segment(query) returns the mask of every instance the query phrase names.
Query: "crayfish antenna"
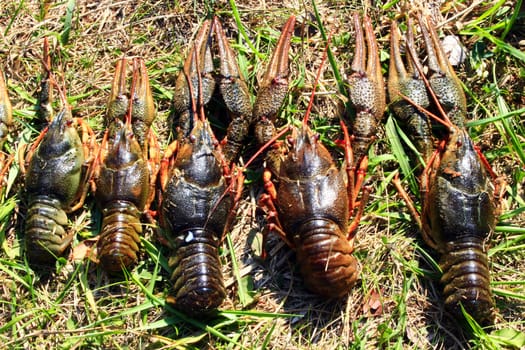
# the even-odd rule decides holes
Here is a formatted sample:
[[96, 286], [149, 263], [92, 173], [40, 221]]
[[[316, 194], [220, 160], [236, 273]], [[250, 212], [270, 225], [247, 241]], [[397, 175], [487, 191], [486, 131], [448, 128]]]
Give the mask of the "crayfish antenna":
[[53, 109], [51, 105], [53, 98], [53, 90], [50, 83], [51, 62], [51, 58], [49, 52], [49, 42], [47, 37], [44, 37], [42, 62], [43, 72], [40, 84], [40, 91], [38, 97], [38, 101], [36, 109], [37, 111], [37, 115], [42, 122], [46, 121], [50, 122], [53, 118]]
[[[128, 108], [125, 119], [125, 128], [131, 131], [132, 119], [133, 103], [133, 99], [134, 98], [129, 98], [128, 103]], [[136, 60], [133, 60], [133, 77], [130, 89], [130, 96], [132, 97], [136, 94], [135, 93], [137, 86], [137, 80], [135, 75], [137, 71], [138, 67]], [[124, 67], [124, 68], [121, 72], [125, 77], [126, 71], [126, 67]], [[126, 80], [121, 78], [121, 83]]]
[[309, 117], [313, 106], [314, 99], [317, 87], [318, 86], [321, 73], [327, 58], [328, 50], [331, 39], [333, 34], [333, 30], [331, 30], [331, 31], [327, 39], [327, 40], [323, 53], [322, 60], [317, 72], [316, 79], [315, 79], [311, 95], [307, 109], [304, 117], [303, 118], [303, 127], [306, 127], [308, 122]]

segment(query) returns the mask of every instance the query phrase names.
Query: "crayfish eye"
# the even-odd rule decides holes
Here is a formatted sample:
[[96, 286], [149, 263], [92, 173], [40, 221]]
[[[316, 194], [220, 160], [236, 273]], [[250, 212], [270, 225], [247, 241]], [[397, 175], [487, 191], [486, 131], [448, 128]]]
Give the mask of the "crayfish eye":
[[295, 145], [295, 140], [292, 136], [288, 136], [290, 137], [287, 137], [287, 143], [291, 146]]
[[320, 135], [321, 134], [317, 133], [313, 136], [314, 141], [317, 141], [315, 142], [319, 141], [320, 137]]
[[189, 137], [191, 142], [195, 142], [196, 140], [196, 139], [195, 135], [190, 135], [190, 137]]

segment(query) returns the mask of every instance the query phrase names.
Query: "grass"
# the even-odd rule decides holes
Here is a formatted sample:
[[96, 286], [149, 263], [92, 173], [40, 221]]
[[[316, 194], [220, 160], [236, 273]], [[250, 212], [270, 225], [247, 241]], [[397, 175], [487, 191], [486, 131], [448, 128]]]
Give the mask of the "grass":
[[[273, 349], [291, 348], [350, 349], [392, 348], [473, 349], [521, 348], [525, 343], [525, 284], [524, 115], [525, 58], [517, 43], [524, 38], [524, 14], [519, 12], [521, 1], [513, 7], [503, 1], [482, 3], [452, 2], [442, 11], [445, 19], [455, 17], [456, 21], [446, 22], [442, 31], [459, 35], [471, 55], [466, 65], [456, 68], [469, 100], [469, 133], [498, 173], [508, 181], [499, 223], [493, 235], [489, 252], [493, 289], [499, 311], [495, 329], [483, 329], [471, 321], [462, 329], [443, 309], [437, 257], [425, 244], [390, 181], [399, 172], [408, 190], [418, 197], [417, 181], [409, 160], [412, 149], [388, 110], [376, 142], [370, 151], [369, 180], [373, 190], [358, 232], [355, 254], [362, 266], [361, 278], [347, 297], [336, 301], [316, 297], [304, 288], [293, 254], [277, 237], [269, 236], [267, 260], [260, 260], [260, 238], [266, 220], [255, 204], [262, 191], [259, 166], [248, 169], [247, 182], [235, 224], [220, 250], [228, 296], [219, 313], [210, 319], [194, 320], [176, 311], [164, 301], [170, 287], [165, 248], [159, 244], [152, 229], [143, 237], [141, 263], [119, 279], [110, 278], [88, 258], [61, 258], [47, 273], [33, 271], [25, 262], [23, 252], [25, 205], [22, 179], [16, 162], [10, 166], [0, 203], [0, 340], [5, 348], [115, 349], [242, 348]], [[253, 95], [279, 35], [279, 30], [291, 12], [297, 15], [305, 35], [294, 37], [291, 56], [291, 91], [278, 119], [279, 125], [297, 122], [304, 113], [328, 32], [333, 32], [329, 61], [320, 82], [311, 125], [341, 160], [333, 140], [339, 137], [338, 117], [345, 102], [343, 81], [350, 70], [354, 44], [351, 16], [354, 10], [363, 11], [362, 3], [339, 2], [253, 1], [205, 2], [103, 1], [90, 3], [67, 1], [61, 3], [0, 0], [1, 66], [8, 78], [9, 93], [14, 109], [15, 125], [4, 148], [10, 154], [18, 154], [23, 143], [32, 142], [41, 128], [33, 110], [41, 72], [40, 59], [43, 37], [52, 38], [57, 76], [63, 77], [75, 115], [84, 118], [101, 137], [103, 115], [116, 60], [123, 55], [140, 55], [146, 59], [158, 111], [155, 127], [164, 148], [168, 144], [167, 117], [175, 80], [190, 41], [208, 10], [220, 15]], [[75, 254], [82, 255], [79, 249], [92, 246], [102, 220], [91, 195], [83, 208], [70, 217], [71, 227], [77, 234], [73, 245]], [[388, 67], [389, 20], [404, 7], [401, 1], [377, 2], [367, 9], [376, 27], [384, 72]]]

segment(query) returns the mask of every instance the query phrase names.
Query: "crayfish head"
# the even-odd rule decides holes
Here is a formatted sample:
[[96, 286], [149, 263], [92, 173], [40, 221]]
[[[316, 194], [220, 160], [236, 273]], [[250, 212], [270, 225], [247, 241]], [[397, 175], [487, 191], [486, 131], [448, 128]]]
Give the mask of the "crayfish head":
[[126, 124], [119, 120], [115, 120], [114, 123], [116, 123], [115, 134], [106, 158], [106, 165], [111, 168], [117, 168], [132, 164], [141, 158], [142, 154], [141, 148], [136, 138], [133, 133], [129, 124]]
[[485, 184], [489, 178], [485, 167], [480, 158], [479, 152], [475, 147], [465, 128], [451, 127], [449, 130], [449, 138], [446, 145], [445, 151], [442, 156], [440, 166], [446, 174], [450, 169], [456, 174], [461, 175], [453, 177], [453, 182], [461, 181], [464, 187], [468, 185], [475, 187], [475, 184]]
[[82, 149], [80, 139], [76, 128], [76, 124], [71, 114], [71, 110], [67, 107], [64, 107], [52, 121], [39, 147], [39, 154], [45, 157], [50, 157], [48, 158], [59, 156], [73, 148], [77, 148]]
[[316, 176], [315, 175], [326, 172], [329, 168], [333, 166], [333, 159], [328, 151], [319, 140], [319, 136], [312, 131], [308, 126], [303, 124], [302, 128], [295, 129], [292, 135], [291, 147], [286, 161], [287, 165], [281, 168], [287, 174], [283, 174], [291, 178]]
[[209, 124], [205, 121], [197, 119], [189, 137], [189, 142], [183, 143], [177, 155], [176, 163], [176, 167], [183, 171], [187, 177], [192, 179], [196, 182], [204, 184], [209, 183], [212, 179], [216, 180], [221, 178], [222, 174], [222, 170], [219, 159], [216, 154], [216, 142], [212, 131]]

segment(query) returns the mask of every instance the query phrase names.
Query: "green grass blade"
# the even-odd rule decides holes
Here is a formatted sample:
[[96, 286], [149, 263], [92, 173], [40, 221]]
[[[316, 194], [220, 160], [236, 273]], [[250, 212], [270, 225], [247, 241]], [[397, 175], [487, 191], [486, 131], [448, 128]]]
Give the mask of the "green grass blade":
[[231, 263], [234, 276], [237, 282], [237, 292], [239, 299], [244, 308], [254, 302], [253, 296], [253, 281], [251, 284], [250, 281], [251, 277], [249, 275], [245, 278], [241, 277], [239, 268], [232, 240], [230, 234], [226, 234], [226, 239], [231, 259]]
[[69, 38], [72, 26], [72, 22], [73, 14], [75, 10], [76, 6], [76, 1], [74, 0], [69, 0], [67, 4], [66, 10], [66, 14], [64, 20], [64, 26], [60, 38], [62, 45], [67, 45], [69, 41]]

